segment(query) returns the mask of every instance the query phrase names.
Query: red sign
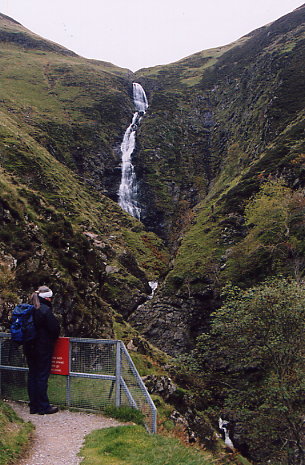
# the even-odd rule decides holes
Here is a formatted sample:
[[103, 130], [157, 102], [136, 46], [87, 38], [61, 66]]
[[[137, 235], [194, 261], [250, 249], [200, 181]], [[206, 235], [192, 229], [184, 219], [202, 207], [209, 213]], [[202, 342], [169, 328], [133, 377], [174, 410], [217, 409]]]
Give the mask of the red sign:
[[57, 339], [55, 345], [52, 359], [51, 374], [69, 375], [69, 341], [70, 341], [68, 337], [61, 337]]

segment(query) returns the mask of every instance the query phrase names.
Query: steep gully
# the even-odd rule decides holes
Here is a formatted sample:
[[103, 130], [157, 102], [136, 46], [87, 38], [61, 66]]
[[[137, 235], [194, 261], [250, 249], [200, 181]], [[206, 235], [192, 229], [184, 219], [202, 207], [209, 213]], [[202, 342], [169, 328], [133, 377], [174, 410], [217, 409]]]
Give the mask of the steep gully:
[[[131, 159], [133, 153], [136, 145], [136, 133], [139, 127], [142, 117], [145, 113], [148, 107], [148, 101], [143, 87], [138, 83], [133, 83], [133, 100], [136, 111], [133, 116], [131, 123], [126, 130], [121, 144], [122, 164], [121, 182], [119, 187], [118, 196], [119, 200], [118, 202], [122, 209], [139, 220], [141, 216], [141, 209], [138, 203], [138, 189], [135, 171]], [[149, 298], [150, 300], [153, 296], [155, 291], [158, 285], [158, 283], [154, 281], [149, 282], [152, 292]]]
[[[138, 83], [133, 83], [133, 99], [136, 111], [133, 116], [132, 121], [125, 132], [121, 146], [122, 162], [122, 168], [121, 181], [118, 193], [119, 198], [118, 202], [122, 209], [139, 220], [141, 216], [141, 209], [138, 203], [138, 189], [135, 171], [131, 159], [133, 153], [136, 145], [136, 133], [139, 127], [142, 117], [145, 113], [148, 107], [148, 101], [143, 87]], [[225, 443], [230, 449], [234, 450], [234, 447], [229, 435], [227, 427], [228, 422], [220, 418], [219, 421], [219, 429], [223, 434]], [[152, 299], [158, 286], [158, 282], [153, 281], [149, 282], [152, 292], [148, 299]]]

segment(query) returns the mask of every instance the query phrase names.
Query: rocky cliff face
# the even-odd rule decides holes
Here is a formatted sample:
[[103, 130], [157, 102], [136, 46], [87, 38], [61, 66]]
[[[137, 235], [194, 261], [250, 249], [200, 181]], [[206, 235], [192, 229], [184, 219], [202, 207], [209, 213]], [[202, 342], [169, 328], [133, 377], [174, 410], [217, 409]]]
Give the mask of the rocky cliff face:
[[[267, 177], [283, 178], [287, 184], [295, 189], [304, 187], [300, 157], [304, 150], [303, 117], [305, 92], [304, 70], [300, 64], [304, 61], [304, 6], [277, 21], [252, 33], [229, 46], [196, 54], [172, 65], [137, 71], [137, 77], [147, 89], [151, 104], [140, 134], [137, 158], [138, 176], [143, 187], [141, 197], [145, 211], [143, 219], [147, 226], [165, 238], [175, 252], [175, 260], [162, 288], [152, 302], [137, 311], [131, 318], [146, 336], [162, 347], [175, 354], [188, 349], [192, 336], [205, 329], [209, 313], [217, 304], [222, 283], [233, 277], [228, 274], [228, 261], [233, 245], [241, 241], [247, 230], [244, 223], [244, 207]], [[174, 338], [169, 338], [167, 327], [172, 327]], [[180, 328], [181, 337], [177, 337], [177, 328]], [[254, 275], [251, 282], [261, 279]], [[240, 275], [235, 282], [243, 280]], [[286, 267], [283, 259], [282, 270]]]
[[[137, 78], [142, 81], [150, 97], [150, 112], [143, 125], [139, 143], [139, 176], [144, 186], [143, 203], [147, 205], [147, 215], [158, 215], [159, 210], [158, 203], [163, 202], [162, 212], [170, 217], [169, 223], [161, 219], [157, 227], [168, 237], [172, 235], [173, 225], [179, 221], [179, 214], [172, 211], [179, 209], [179, 203], [188, 202], [188, 207], [198, 203], [207, 193], [215, 192], [215, 183], [223, 189], [251, 163], [261, 157], [267, 147], [282, 132], [304, 107], [304, 71], [298, 67], [304, 57], [304, 7], [270, 25], [256, 31], [228, 46], [199, 53], [171, 65], [138, 71]], [[156, 195], [162, 185], [162, 196]], [[165, 204], [166, 210], [171, 213], [164, 213]]]

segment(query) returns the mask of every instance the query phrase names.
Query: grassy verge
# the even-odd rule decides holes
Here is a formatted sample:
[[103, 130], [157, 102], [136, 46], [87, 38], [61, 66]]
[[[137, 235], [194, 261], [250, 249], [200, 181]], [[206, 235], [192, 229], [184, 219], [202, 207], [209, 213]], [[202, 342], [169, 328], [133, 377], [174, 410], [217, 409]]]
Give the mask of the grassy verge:
[[95, 431], [87, 437], [83, 448], [81, 454], [84, 458], [83, 465], [185, 465], [211, 465], [213, 461], [206, 459], [203, 452], [183, 446], [178, 440], [157, 435], [150, 435], [140, 426], [124, 426]]
[[0, 465], [6, 465], [11, 463], [18, 458], [23, 450], [26, 448], [29, 442], [31, 432], [33, 427], [30, 423], [26, 423], [19, 419], [13, 410], [6, 404], [0, 400]]
[[114, 418], [118, 420], [127, 422], [131, 422], [135, 423], [139, 425], [144, 425], [144, 416], [141, 411], [137, 410], [137, 409], [126, 406], [117, 407], [113, 406], [110, 406], [106, 407], [103, 413], [107, 416]]

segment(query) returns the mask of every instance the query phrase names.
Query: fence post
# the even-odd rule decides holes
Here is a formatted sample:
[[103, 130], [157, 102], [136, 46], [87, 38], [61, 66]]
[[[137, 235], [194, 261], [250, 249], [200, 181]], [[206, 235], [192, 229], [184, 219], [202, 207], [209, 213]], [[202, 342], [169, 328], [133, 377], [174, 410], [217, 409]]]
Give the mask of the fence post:
[[[2, 339], [0, 339], [0, 365], [2, 365]], [[0, 368], [0, 397], [2, 394], [2, 371]]]
[[115, 403], [116, 407], [119, 407], [121, 403], [121, 342], [117, 340], [116, 347], [116, 370], [115, 374], [116, 378], [116, 390]]
[[66, 404], [69, 408], [71, 405], [71, 379], [70, 375], [71, 371], [71, 360], [72, 356], [71, 354], [72, 352], [71, 343], [69, 340], [69, 360], [68, 364], [69, 368], [69, 372], [67, 376], [66, 377]]
[[156, 409], [154, 404], [153, 403], [152, 414], [152, 419], [151, 432], [154, 434], [158, 433], [157, 432], [157, 409]]
[[[151, 432], [156, 432], [157, 412], [154, 404], [123, 342], [116, 340], [111, 340], [71, 338], [69, 346], [69, 370], [64, 370], [66, 378], [66, 405], [71, 406], [82, 407], [83, 399], [83, 388], [76, 383], [74, 387], [72, 378], [95, 379], [105, 382], [105, 387], [109, 385], [109, 381], [111, 381], [111, 386], [108, 400], [117, 407], [127, 404], [142, 411], [146, 418], [145, 423], [146, 428]], [[27, 373], [29, 369], [25, 367], [25, 362], [24, 358], [19, 356], [17, 362], [13, 361], [11, 355], [11, 349], [18, 354], [18, 348], [12, 348], [9, 342], [10, 334], [0, 332], [0, 393], [2, 388], [2, 394], [12, 393], [12, 385], [14, 377], [7, 376], [3, 377], [3, 373]], [[90, 367], [93, 369], [87, 370], [86, 365], [77, 362], [73, 364], [73, 360], [74, 355], [81, 357], [80, 362], [83, 360], [82, 355], [82, 349], [86, 355], [87, 351], [81, 347], [77, 348], [75, 355], [71, 343], [85, 343], [90, 344], [88, 351], [91, 355], [91, 344], [98, 344], [98, 348], [93, 349], [92, 355], [94, 363]], [[100, 410], [100, 403], [97, 403], [91, 408]], [[101, 386], [101, 394], [103, 397], [105, 391], [104, 386]], [[78, 397], [78, 390], [80, 390], [82, 395], [80, 399]], [[108, 346], [107, 350], [100, 349], [105, 345]], [[2, 374], [2, 387], [1, 385], [1, 372]], [[115, 396], [112, 395], [115, 388]], [[78, 369], [83, 372], [75, 371]], [[76, 395], [73, 393], [75, 388]], [[90, 399], [87, 400], [90, 405]]]

